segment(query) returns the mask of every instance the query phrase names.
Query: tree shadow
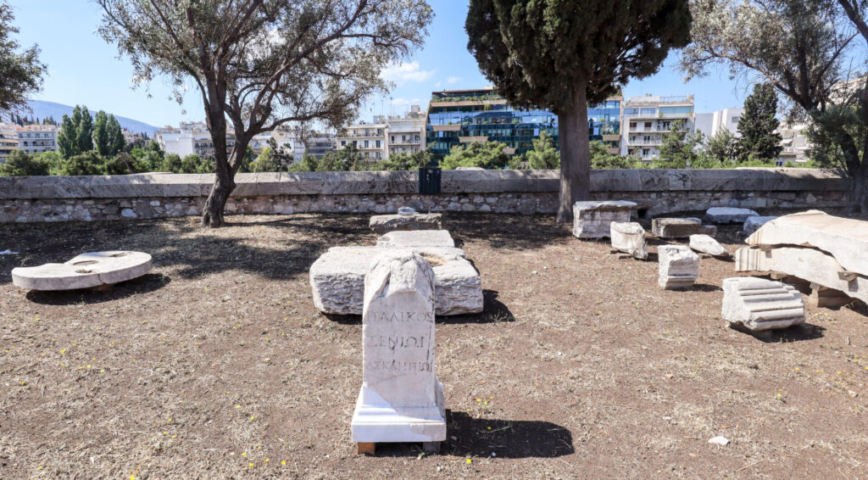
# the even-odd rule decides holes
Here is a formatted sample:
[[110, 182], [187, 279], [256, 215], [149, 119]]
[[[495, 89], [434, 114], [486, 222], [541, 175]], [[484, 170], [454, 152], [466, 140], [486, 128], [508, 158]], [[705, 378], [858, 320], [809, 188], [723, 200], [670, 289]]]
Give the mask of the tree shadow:
[[448, 224], [448, 230], [460, 233], [460, 237], [463, 245], [472, 242], [486, 242], [490, 248], [514, 250], [528, 250], [544, 248], [558, 242], [565, 242], [574, 237], [566, 226], [557, 223], [554, 215], [545, 214], [523, 215], [514, 214], [472, 213], [449, 213], [445, 220]]
[[[441, 453], [461, 457], [465, 456], [512, 459], [529, 458], [555, 458], [575, 453], [572, 435], [568, 429], [552, 423], [543, 421], [526, 421], [472, 418], [466, 413], [447, 410], [447, 440], [441, 443]], [[417, 456], [421, 451], [421, 445], [417, 443], [385, 443], [377, 445], [377, 457], [398, 457]]]
[[755, 332], [744, 329], [743, 327], [731, 325], [730, 328], [749, 335], [764, 343], [782, 343], [814, 340], [819, 339], [824, 337], [825, 328], [823, 327], [811, 324], [803, 324], [784, 329]]
[[[445, 316], [437, 315], [435, 321], [438, 324], [477, 324], [490, 323], [511, 322], [515, 321], [513, 314], [506, 305], [497, 300], [498, 292], [490, 290], [483, 290], [484, 311], [478, 314], [466, 315]], [[321, 313], [328, 319], [333, 322], [343, 325], [356, 325], [361, 324], [363, 320], [361, 315], [342, 315]]]
[[61, 291], [28, 291], [26, 297], [29, 301], [44, 305], [80, 305], [95, 304], [118, 300], [136, 295], [149, 293], [159, 290], [172, 281], [169, 277], [158, 273], [150, 273], [141, 277], [128, 281], [115, 284], [111, 289], [103, 291], [88, 289]]
[[723, 290], [720, 286], [708, 284], [695, 283], [692, 290], [696, 291], [705, 292], [718, 292]]

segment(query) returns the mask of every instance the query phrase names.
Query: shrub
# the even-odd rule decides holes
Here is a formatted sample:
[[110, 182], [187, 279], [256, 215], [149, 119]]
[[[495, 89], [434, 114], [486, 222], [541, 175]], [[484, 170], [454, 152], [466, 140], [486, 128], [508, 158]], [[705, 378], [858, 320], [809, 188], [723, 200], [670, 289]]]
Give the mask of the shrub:
[[31, 155], [21, 150], [14, 150], [7, 158], [5, 163], [0, 165], [0, 176], [45, 176], [50, 174], [52, 164], [37, 154]]

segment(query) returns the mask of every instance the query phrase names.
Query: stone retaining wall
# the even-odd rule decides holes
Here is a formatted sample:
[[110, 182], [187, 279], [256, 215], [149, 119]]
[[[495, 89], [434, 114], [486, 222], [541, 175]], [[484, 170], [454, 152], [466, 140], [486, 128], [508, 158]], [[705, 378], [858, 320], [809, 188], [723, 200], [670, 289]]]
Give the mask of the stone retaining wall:
[[[442, 194], [430, 196], [419, 195], [417, 172], [355, 172], [239, 174], [236, 179], [237, 187], [227, 205], [227, 213], [286, 214], [309, 212], [343, 212], [376, 213], [395, 212], [399, 206], [409, 205], [421, 211], [520, 213], [527, 214], [556, 212], [559, 181], [557, 171], [442, 171]], [[597, 199], [625, 199], [643, 204], [647, 215], [702, 210], [715, 206], [735, 206], [755, 208], [843, 207], [847, 200], [847, 182], [831, 172], [811, 169], [749, 169], [723, 170], [596, 170], [592, 172], [592, 198]], [[175, 217], [200, 214], [213, 180], [213, 175], [182, 175], [158, 173], [122, 176], [78, 177], [0, 177], [0, 223]]]

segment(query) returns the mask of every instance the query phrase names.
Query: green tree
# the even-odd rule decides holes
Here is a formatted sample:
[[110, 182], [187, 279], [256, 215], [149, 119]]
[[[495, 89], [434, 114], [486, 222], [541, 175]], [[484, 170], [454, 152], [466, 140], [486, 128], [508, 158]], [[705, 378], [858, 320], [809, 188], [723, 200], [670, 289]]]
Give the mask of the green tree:
[[5, 1], [0, 1], [0, 111], [15, 111], [26, 107], [26, 103], [29, 97], [40, 90], [42, 85], [42, 79], [47, 67], [39, 61], [39, 47], [35, 45], [28, 49], [19, 52], [20, 45], [11, 37], [20, 31], [13, 25], [14, 15], [11, 6]]
[[687, 0], [626, 0], [617, 2], [596, 0], [471, 0], [465, 27], [470, 38], [468, 48], [477, 60], [483, 73], [512, 104], [523, 107], [545, 107], [559, 116], [561, 186], [557, 219], [560, 223], [572, 220], [572, 207], [576, 201], [590, 199], [590, 159], [587, 103], [596, 104], [603, 102], [631, 78], [640, 78], [656, 73], [671, 48], [687, 45], [691, 18]]
[[625, 169], [648, 168], [647, 163], [630, 156], [623, 156], [609, 153], [608, 148], [602, 141], [593, 141], [590, 143], [591, 165], [592, 169]]
[[111, 151], [110, 146], [108, 127], [108, 117], [104, 111], [99, 111], [95, 117], [93, 128], [93, 142], [95, 149], [98, 154], [107, 158], [113, 155]]
[[735, 158], [737, 154], [737, 137], [732, 134], [728, 129], [722, 128], [710, 138], [707, 145], [708, 156], [721, 162], [726, 161], [732, 162]]
[[62, 118], [61, 128], [57, 135], [57, 146], [60, 154], [65, 160], [81, 153], [77, 141], [77, 135], [76, 126], [73, 120], [68, 115], [64, 114]]
[[780, 144], [783, 137], [776, 131], [780, 123], [776, 117], [777, 113], [777, 95], [772, 85], [765, 83], [754, 85], [753, 93], [745, 100], [743, 113], [740, 117], [737, 128], [740, 135], [737, 144], [739, 161], [746, 161], [751, 157], [767, 159], [776, 159], [782, 150]]
[[272, 150], [267, 146], [256, 159], [251, 164], [251, 172], [261, 173], [262, 172], [274, 172], [283, 171], [284, 168], [280, 161], [276, 156], [272, 155]]
[[550, 135], [543, 131], [540, 136], [532, 141], [534, 149], [526, 152], [525, 157], [528, 169], [558, 169], [560, 166], [560, 155]]
[[126, 152], [120, 152], [119, 154], [106, 162], [105, 169], [105, 173], [111, 175], [122, 175], [140, 173], [151, 171], [153, 170], [147, 160], [139, 159]]
[[659, 158], [661, 162], [665, 162], [666, 168], [685, 168], [690, 166], [692, 160], [696, 159], [695, 146], [691, 140], [690, 133], [687, 128], [685, 120], [681, 119], [672, 122], [670, 131], [663, 134], [662, 143]]
[[459, 145], [451, 147], [450, 154], [443, 158], [440, 164], [441, 168], [446, 169], [455, 169], [459, 167], [476, 167], [488, 169], [501, 169], [509, 163], [510, 159], [509, 155], [505, 153], [506, 144], [499, 142], [488, 142], [484, 143], [474, 142], [463, 146]]
[[184, 157], [181, 161], [181, 168], [179, 173], [213, 173], [213, 163], [211, 160], [202, 158], [196, 154], [191, 154]]
[[[420, 45], [432, 16], [431, 8], [422, 0], [245, 0], [172, 1], [168, 0], [96, 0], [104, 12], [100, 33], [108, 41], [117, 43], [120, 52], [131, 57], [136, 81], [146, 82], [158, 75], [168, 75], [177, 87], [176, 98], [181, 100], [184, 86], [191, 80], [198, 86], [215, 151], [215, 182], [203, 209], [202, 224], [214, 227], [222, 226], [224, 206], [235, 186], [234, 177], [241, 167], [248, 144], [255, 135], [271, 131], [285, 124], [315, 121], [337, 127], [356, 116], [358, 105], [375, 92], [385, 91], [389, 85], [379, 75], [383, 68], [407, 55], [412, 47]], [[226, 140], [229, 120], [236, 145], [231, 155], [227, 155]]]
[[431, 160], [430, 153], [426, 150], [421, 150], [416, 152], [399, 152], [391, 154], [388, 159], [378, 162], [377, 169], [388, 171], [402, 171], [417, 170], [428, 165]]
[[[291, 164], [288, 169], [289, 172], [297, 173], [306, 172], [314, 172], [319, 171], [319, 167], [320, 159], [309, 154], [305, 153], [300, 161]], [[333, 152], [328, 152], [326, 156], [330, 155]]]
[[[94, 149], [93, 140], [93, 119], [89, 111], [86, 106], [78, 107], [75, 108], [79, 110], [79, 117], [76, 123], [76, 142], [81, 153], [91, 151]], [[76, 114], [74, 109], [73, 117], [75, 120]]]
[[851, 119], [868, 129], [868, 90], [865, 79], [857, 83], [852, 95], [842, 95], [838, 89], [853, 41], [860, 34], [868, 45], [868, 25], [864, 22], [868, 12], [868, 2], [860, 0], [756, 0], [749, 2], [738, 0], [692, 0], [692, 11], [694, 20], [691, 32], [693, 42], [682, 54], [680, 64], [685, 80], [706, 74], [709, 68], [720, 66], [726, 68], [732, 76], [746, 76], [758, 82], [768, 82], [793, 105], [788, 116], [803, 116], [825, 129], [821, 136], [835, 145], [826, 151], [838, 151], [841, 155], [823, 155], [824, 160], [839, 162], [827, 166], [837, 167], [852, 178], [851, 207], [868, 213], [868, 163], [864, 160], [868, 145], [868, 136], [861, 137], [848, 127], [853, 124], [840, 121], [846, 117], [839, 107], [849, 101], [853, 111]]
[[110, 114], [107, 120], [107, 128], [108, 154], [113, 156], [125, 150], [126, 145], [126, 141], [123, 135], [123, 131], [118, 121], [114, 116]]
[[59, 165], [58, 172], [61, 175], [101, 175], [105, 174], [105, 169], [106, 163], [104, 158], [91, 150], [62, 160]]
[[51, 165], [49, 161], [43, 159], [38, 155], [31, 155], [21, 150], [14, 150], [6, 159], [6, 163], [0, 163], [0, 176], [43, 176], [50, 175]]
[[181, 173], [182, 163], [181, 157], [178, 155], [173, 153], [165, 155], [162, 165], [161, 170], [162, 171], [174, 173]]

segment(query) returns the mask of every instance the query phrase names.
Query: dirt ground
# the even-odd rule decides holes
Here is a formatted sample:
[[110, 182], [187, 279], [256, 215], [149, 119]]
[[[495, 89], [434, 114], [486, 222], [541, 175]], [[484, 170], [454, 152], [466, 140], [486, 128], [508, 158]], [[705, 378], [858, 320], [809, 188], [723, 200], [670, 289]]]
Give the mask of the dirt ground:
[[[548, 216], [448, 215], [448, 226], [482, 275], [486, 307], [481, 315], [437, 319], [437, 372], [445, 388], [449, 438], [438, 455], [423, 456], [419, 445], [380, 446], [375, 457], [357, 456], [348, 428], [362, 379], [361, 317], [325, 317], [313, 307], [307, 270], [330, 245], [375, 245], [376, 237], [367, 227], [367, 215], [230, 216], [231, 227], [211, 231], [199, 228], [194, 219], [0, 226], [0, 247], [20, 254], [0, 256], [0, 478], [127, 479], [320, 478], [325, 479], [516, 478], [868, 478], [868, 320], [865, 308], [808, 309], [808, 325], [761, 338], [729, 329], [721, 318], [722, 280], [735, 275], [732, 262], [704, 257], [697, 286], [689, 292], [662, 291], [657, 285], [656, 241], [651, 241], [651, 262], [617, 259], [606, 242], [578, 241]], [[151, 274], [105, 292], [36, 293], [17, 290], [9, 273], [16, 266], [65, 261], [81, 251], [128, 249], [152, 253], [155, 267]], [[734, 250], [742, 241], [735, 226], [722, 228], [719, 238]], [[731, 442], [722, 448], [707, 442], [719, 434]]]

